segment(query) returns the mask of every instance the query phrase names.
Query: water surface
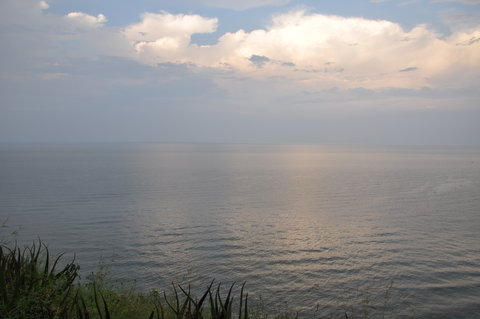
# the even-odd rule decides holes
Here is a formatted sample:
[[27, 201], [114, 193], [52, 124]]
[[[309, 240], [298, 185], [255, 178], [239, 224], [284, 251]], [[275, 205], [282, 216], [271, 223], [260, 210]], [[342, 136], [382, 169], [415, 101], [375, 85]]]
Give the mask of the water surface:
[[155, 145], [125, 144], [126, 145], [4, 145], [0, 147], [0, 218], [7, 221], [1, 237], [11, 237], [12, 230], [18, 232], [17, 239], [22, 242], [40, 237], [56, 251], [76, 255], [84, 276], [98, 268], [99, 259], [108, 265], [112, 278], [134, 280], [139, 289], [166, 288], [171, 281], [188, 282], [203, 288], [213, 278], [226, 284], [246, 281], [253, 300], [262, 299], [265, 306], [280, 309], [288, 306], [306, 316], [344, 316], [344, 312], [366, 310], [378, 315], [380, 306], [386, 303], [390, 316], [403, 315], [410, 317], [476, 318], [480, 310], [480, 150], [457, 148], [314, 146], [310, 145]]

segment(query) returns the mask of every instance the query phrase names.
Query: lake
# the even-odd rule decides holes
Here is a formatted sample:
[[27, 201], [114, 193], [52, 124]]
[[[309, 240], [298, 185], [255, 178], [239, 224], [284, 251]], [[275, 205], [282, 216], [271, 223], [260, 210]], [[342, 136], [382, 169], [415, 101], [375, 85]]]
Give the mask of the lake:
[[0, 145], [0, 203], [1, 237], [27, 243], [39, 237], [55, 252], [65, 252], [67, 257], [75, 254], [84, 278], [105, 263], [112, 280], [129, 282], [141, 290], [168, 289], [169, 282], [189, 283], [203, 289], [213, 279], [226, 285], [245, 282], [252, 301], [271, 309], [300, 311], [300, 317], [344, 317], [344, 312], [357, 313], [369, 312], [372, 317], [380, 316], [383, 308], [388, 308], [387, 317], [450, 318], [478, 318], [480, 311], [480, 149], [436, 147], [371, 147], [316, 145], [237, 145], [93, 144], [49, 145]]

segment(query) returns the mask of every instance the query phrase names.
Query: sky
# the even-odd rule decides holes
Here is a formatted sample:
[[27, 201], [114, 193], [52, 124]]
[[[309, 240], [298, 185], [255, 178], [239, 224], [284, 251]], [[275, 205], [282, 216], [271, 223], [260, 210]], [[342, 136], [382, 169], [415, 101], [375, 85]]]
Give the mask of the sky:
[[195, 143], [290, 143], [414, 145], [480, 145], [480, 0], [222, 0], [121, 0], [0, 0], [0, 142], [9, 143], [122, 142]]

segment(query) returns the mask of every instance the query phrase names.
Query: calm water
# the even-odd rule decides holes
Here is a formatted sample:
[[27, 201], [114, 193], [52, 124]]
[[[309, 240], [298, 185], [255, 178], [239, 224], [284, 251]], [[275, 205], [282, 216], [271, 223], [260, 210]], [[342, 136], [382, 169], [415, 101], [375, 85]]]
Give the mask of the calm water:
[[246, 281], [252, 300], [262, 300], [267, 307], [299, 309], [302, 316], [344, 316], [344, 311], [368, 311], [378, 316], [386, 295], [390, 316], [464, 318], [480, 318], [480, 150], [452, 148], [365, 148], [325, 146], [207, 145], [5, 145], [0, 147], [0, 218], [8, 227], [1, 227], [2, 237], [11, 237], [10, 232], [18, 231], [17, 239], [22, 242], [40, 236], [55, 251], [75, 254], [84, 275], [98, 268], [99, 259], [108, 264], [112, 279], [135, 279], [139, 289], [166, 288], [170, 281], [192, 282], [195, 287], [204, 287], [213, 278], [226, 284]]

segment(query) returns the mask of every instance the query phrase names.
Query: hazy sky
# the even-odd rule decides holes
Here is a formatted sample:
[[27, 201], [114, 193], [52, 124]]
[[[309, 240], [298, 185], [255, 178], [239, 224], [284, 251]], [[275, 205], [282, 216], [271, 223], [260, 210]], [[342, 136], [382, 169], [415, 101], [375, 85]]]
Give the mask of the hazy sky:
[[149, 0], [0, 0], [0, 142], [219, 142], [480, 145], [480, 0], [383, 0], [181, 0], [171, 1]]

